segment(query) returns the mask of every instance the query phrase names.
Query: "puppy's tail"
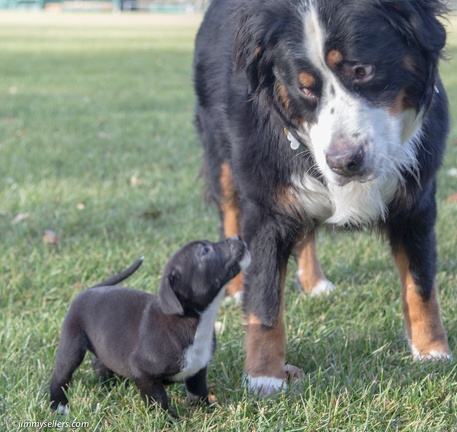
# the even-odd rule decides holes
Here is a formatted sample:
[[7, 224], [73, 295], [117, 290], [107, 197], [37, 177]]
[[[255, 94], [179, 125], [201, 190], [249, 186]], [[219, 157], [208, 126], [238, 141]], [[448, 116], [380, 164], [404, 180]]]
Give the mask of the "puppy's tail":
[[104, 286], [110, 286], [115, 285], [121, 282], [126, 279], [130, 276], [140, 267], [143, 262], [144, 258], [144, 256], [142, 256], [142, 257], [135, 261], [131, 266], [120, 273], [92, 286], [91, 288], [99, 287]]

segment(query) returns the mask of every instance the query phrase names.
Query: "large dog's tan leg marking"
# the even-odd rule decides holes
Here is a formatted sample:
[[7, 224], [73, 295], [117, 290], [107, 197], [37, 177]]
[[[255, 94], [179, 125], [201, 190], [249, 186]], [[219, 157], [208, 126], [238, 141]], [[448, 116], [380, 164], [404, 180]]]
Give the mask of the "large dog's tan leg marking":
[[[236, 192], [230, 167], [228, 163], [223, 163], [221, 167], [220, 183], [221, 189], [221, 197], [220, 208], [222, 216], [223, 230], [225, 238], [231, 237], [240, 233], [240, 228], [239, 223], [240, 215], [237, 196]], [[243, 277], [240, 272], [227, 287], [226, 292], [232, 297], [242, 291], [243, 283]]]
[[296, 249], [298, 269], [296, 277], [301, 287], [304, 291], [312, 296], [323, 295], [327, 295], [336, 288], [325, 276], [316, 254], [316, 245], [314, 233], [310, 233], [302, 240], [297, 244]]
[[287, 388], [287, 383], [300, 377], [304, 374], [300, 369], [294, 366], [285, 364], [286, 339], [283, 312], [283, 305], [286, 265], [281, 268], [281, 291], [279, 312], [277, 322], [274, 327], [265, 326], [258, 317], [253, 314], [249, 314], [246, 318], [247, 329], [246, 348], [247, 353], [245, 366], [247, 375], [246, 384], [249, 390], [262, 395], [266, 395], [278, 392]]
[[404, 319], [408, 338], [414, 359], [420, 360], [425, 359], [432, 359], [451, 358], [451, 353], [448, 344], [447, 336], [443, 326], [440, 313], [440, 309], [437, 297], [436, 286], [432, 291], [429, 299], [425, 299], [419, 294], [420, 289], [415, 282], [410, 270], [409, 260], [404, 251], [400, 250], [395, 255], [396, 263], [399, 271], [402, 287], [402, 298]]

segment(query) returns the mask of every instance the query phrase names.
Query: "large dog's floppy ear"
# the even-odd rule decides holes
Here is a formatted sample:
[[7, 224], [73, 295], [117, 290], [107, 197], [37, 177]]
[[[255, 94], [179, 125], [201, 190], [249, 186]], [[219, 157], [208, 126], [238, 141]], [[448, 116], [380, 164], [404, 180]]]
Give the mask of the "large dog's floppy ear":
[[280, 40], [278, 35], [281, 34], [281, 30], [286, 24], [280, 13], [275, 14], [275, 7], [286, 7], [282, 4], [276, 5], [276, 1], [270, 1], [270, 6], [264, 9], [260, 6], [252, 5], [248, 2], [236, 9], [231, 19], [237, 23], [238, 31], [234, 42], [233, 57], [237, 72], [245, 71], [249, 84], [249, 90], [252, 94], [260, 87], [270, 84], [274, 81], [273, 67], [274, 63], [274, 47]]
[[163, 275], [159, 288], [159, 295], [158, 293], [161, 308], [164, 313], [170, 315], [184, 315], [184, 310], [173, 289], [173, 288], [179, 281], [180, 276], [178, 272], [174, 269], [169, 273]]
[[245, 71], [250, 87], [250, 92], [255, 92], [259, 84], [259, 64], [262, 54], [262, 50], [260, 38], [254, 28], [260, 24], [254, 22], [255, 18], [249, 15], [249, 11], [245, 10], [243, 15], [239, 10], [239, 30], [236, 36], [233, 55], [237, 71]]
[[438, 18], [447, 12], [447, 8], [443, 1], [436, 0], [397, 1], [396, 2], [383, 0], [379, 2], [380, 7], [386, 11], [385, 16], [392, 26], [393, 26], [409, 40], [420, 46], [429, 66], [427, 73], [427, 87], [424, 92], [421, 103], [424, 108], [427, 109], [436, 90], [435, 85], [437, 74], [438, 61], [441, 56], [446, 40], [446, 31], [443, 25]]

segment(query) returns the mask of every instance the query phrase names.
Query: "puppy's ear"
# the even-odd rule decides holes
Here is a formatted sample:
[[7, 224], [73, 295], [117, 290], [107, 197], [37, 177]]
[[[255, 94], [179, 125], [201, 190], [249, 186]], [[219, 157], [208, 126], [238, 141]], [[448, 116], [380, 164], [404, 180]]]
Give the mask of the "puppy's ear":
[[163, 276], [160, 284], [159, 291], [159, 299], [162, 310], [165, 314], [172, 315], [184, 315], [184, 310], [173, 289], [175, 285], [179, 282], [180, 275], [176, 270], [172, 270], [169, 274]]

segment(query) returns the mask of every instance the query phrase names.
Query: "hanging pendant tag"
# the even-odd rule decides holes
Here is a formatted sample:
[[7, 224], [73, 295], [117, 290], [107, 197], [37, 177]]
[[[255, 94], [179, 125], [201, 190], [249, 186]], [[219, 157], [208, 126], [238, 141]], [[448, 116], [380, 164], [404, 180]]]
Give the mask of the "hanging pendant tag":
[[284, 131], [290, 143], [290, 148], [293, 150], [297, 150], [300, 146], [300, 144], [298, 140], [285, 128]]

